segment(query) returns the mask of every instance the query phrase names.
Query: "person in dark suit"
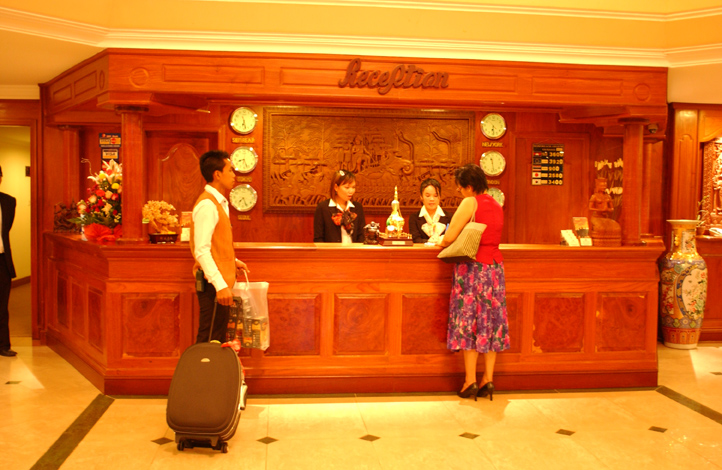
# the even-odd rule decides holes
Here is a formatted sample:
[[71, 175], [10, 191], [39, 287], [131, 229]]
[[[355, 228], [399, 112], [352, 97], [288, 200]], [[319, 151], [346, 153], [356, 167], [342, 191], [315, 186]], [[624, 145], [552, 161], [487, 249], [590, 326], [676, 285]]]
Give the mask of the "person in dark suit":
[[[432, 233], [439, 237], [444, 232], [450, 219], [440, 206], [441, 194], [441, 185], [436, 179], [430, 178], [423, 181], [420, 186], [420, 198], [423, 204], [421, 210], [416, 214], [411, 214], [409, 218], [409, 231], [412, 236], [414, 243], [427, 243]], [[431, 241], [436, 243], [436, 239]]]
[[[11, 251], [9, 236], [14, 220], [16, 205], [16, 199], [10, 195], [0, 192], [0, 231], [1, 235], [0, 240], [0, 356], [12, 357], [18, 354], [11, 349], [9, 330], [9, 299], [12, 283], [12, 279], [16, 277]], [[0, 185], [2, 182], [2, 169], [0, 166]]]
[[363, 229], [365, 225], [365, 219], [362, 204], [350, 202], [356, 190], [356, 181], [355, 176], [352, 172], [345, 170], [338, 170], [333, 176], [330, 188], [330, 199], [322, 201], [317, 205], [314, 218], [314, 242], [345, 243], [362, 243], [364, 239]]

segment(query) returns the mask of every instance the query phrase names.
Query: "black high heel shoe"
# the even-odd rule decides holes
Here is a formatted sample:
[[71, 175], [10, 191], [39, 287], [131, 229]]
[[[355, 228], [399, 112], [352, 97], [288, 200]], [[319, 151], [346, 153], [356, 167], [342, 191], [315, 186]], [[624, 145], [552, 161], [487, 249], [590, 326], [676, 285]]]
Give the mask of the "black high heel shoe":
[[493, 382], [487, 382], [484, 386], [480, 388], [478, 392], [478, 396], [485, 397], [489, 394], [490, 401], [493, 401], [493, 395], [495, 388]]
[[473, 383], [465, 389], [461, 391], [457, 392], [457, 395], [462, 398], [468, 398], [472, 396], [473, 395], [475, 401], [477, 401], [477, 397], [479, 390], [477, 383]]

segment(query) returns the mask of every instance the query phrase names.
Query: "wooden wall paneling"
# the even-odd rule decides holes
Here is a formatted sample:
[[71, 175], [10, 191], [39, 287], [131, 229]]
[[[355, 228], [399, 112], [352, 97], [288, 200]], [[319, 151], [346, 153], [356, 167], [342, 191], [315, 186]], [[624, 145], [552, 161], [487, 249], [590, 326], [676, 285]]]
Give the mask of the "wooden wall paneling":
[[401, 312], [401, 355], [430, 354], [442, 354], [449, 353], [446, 345], [447, 337], [449, 306], [449, 294], [404, 294]]
[[105, 321], [103, 291], [90, 287], [87, 289], [88, 333], [88, 343], [102, 353], [105, 348]]
[[388, 351], [388, 305], [389, 299], [387, 294], [335, 294], [334, 299], [334, 346], [333, 350], [335, 355], [361, 355], [365, 354], [378, 355], [386, 355]]
[[534, 316], [534, 339], [533, 352], [538, 354], [547, 353], [572, 353], [583, 352], [585, 337], [585, 293], [537, 293], [535, 297]]
[[185, 132], [147, 132], [146, 137], [149, 156], [148, 175], [148, 200], [163, 200], [173, 205], [178, 212], [191, 211], [196, 200], [203, 190], [206, 183], [200, 172], [199, 165], [200, 156], [209, 150], [212, 139], [206, 135], [189, 135]]
[[70, 311], [71, 323], [71, 329], [74, 334], [83, 339], [87, 339], [86, 328], [86, 318], [87, 310], [85, 301], [86, 299], [86, 291], [84, 285], [80, 283], [76, 279], [72, 279], [70, 283], [71, 287], [71, 307]]
[[651, 149], [650, 174], [649, 199], [649, 233], [655, 236], [663, 236], [665, 232], [665, 226], [668, 195], [666, 189], [666, 182], [668, 178], [667, 174], [669, 170], [665, 164], [665, 141], [659, 141], [652, 144]]
[[65, 328], [70, 328], [69, 305], [70, 298], [68, 293], [69, 289], [69, 280], [65, 275], [58, 273], [56, 280], [56, 301], [57, 309], [56, 316], [58, 324], [59, 325]]
[[522, 353], [524, 324], [523, 326], [524, 312], [524, 293], [512, 292], [507, 291], [507, 297], [506, 297], [508, 321], [509, 325], [510, 347], [507, 353]]
[[322, 302], [322, 297], [319, 293], [308, 294], [286, 293], [268, 294], [269, 325], [284, 325], [284, 328], [271, 328], [271, 346], [264, 352], [264, 356], [320, 356], [320, 333]]
[[722, 240], [707, 236], [697, 237], [697, 248], [698, 252], [704, 259], [707, 265], [708, 271], [708, 289], [704, 315], [700, 335], [700, 340], [705, 341], [722, 341], [722, 290], [718, 287], [722, 285]]
[[647, 309], [648, 297], [646, 292], [613, 293], [607, 292], [599, 294], [599, 301], [596, 314], [595, 352], [628, 351], [646, 351]]
[[80, 154], [80, 132], [78, 128], [69, 126], [61, 126], [63, 143], [61, 156], [63, 164], [63, 171], [62, 178], [66, 181], [63, 202], [67, 207], [73, 202], [78, 200], [78, 195], [80, 191], [80, 176], [79, 172], [81, 155]]
[[715, 109], [700, 109], [699, 116], [699, 121], [698, 142], [706, 142], [713, 140], [722, 136], [722, 109], [715, 105]]
[[121, 309], [123, 330], [121, 334], [122, 338], [122, 353], [123, 357], [145, 358], [150, 357], [179, 357], [181, 352], [180, 347], [180, 294], [176, 292], [157, 292], [153, 293], [130, 293], [121, 295]]
[[[558, 244], [560, 239], [560, 230], [573, 227], [571, 217], [587, 215], [588, 198], [591, 194], [588, 184], [589, 164], [588, 158], [589, 146], [589, 135], [547, 134], [527, 134], [517, 136], [515, 158], [517, 163], [515, 204], [516, 210], [515, 226], [516, 240], [526, 243]], [[564, 166], [564, 185], [551, 185], [531, 186], [532, 147], [534, 143], [563, 144], [565, 149]]]

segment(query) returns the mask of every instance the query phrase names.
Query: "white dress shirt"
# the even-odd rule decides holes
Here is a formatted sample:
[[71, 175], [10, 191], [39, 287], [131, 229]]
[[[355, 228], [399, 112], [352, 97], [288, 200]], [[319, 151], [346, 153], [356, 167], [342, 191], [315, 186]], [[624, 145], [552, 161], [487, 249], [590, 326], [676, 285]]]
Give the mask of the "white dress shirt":
[[[344, 244], [352, 244], [353, 242], [352, 236], [345, 229], [342, 224], [340, 227], [341, 228], [342, 242]], [[339, 207], [333, 198], [332, 198], [329, 203], [329, 207]], [[346, 211], [354, 207], [353, 203], [350, 201], [347, 202]]]
[[[214, 286], [217, 292], [229, 286], [227, 285], [214, 260], [211, 253], [211, 240], [216, 226], [219, 220], [219, 215], [215, 205], [210, 199], [204, 199], [195, 206], [192, 213], [192, 218], [194, 226], [194, 255], [201, 267], [207, 280]], [[227, 216], [229, 216], [229, 204], [227, 199], [218, 191], [210, 185], [206, 185], [204, 190], [212, 195], [223, 208]]]

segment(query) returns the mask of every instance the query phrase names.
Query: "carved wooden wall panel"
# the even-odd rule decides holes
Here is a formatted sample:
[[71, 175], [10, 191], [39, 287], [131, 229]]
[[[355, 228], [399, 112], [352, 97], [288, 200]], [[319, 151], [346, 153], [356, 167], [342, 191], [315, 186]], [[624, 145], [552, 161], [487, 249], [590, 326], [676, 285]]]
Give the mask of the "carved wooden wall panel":
[[58, 323], [67, 328], [70, 326], [68, 315], [68, 303], [69, 299], [68, 294], [68, 280], [64, 275], [58, 274], [56, 283], [57, 307], [57, 312], [56, 314]]
[[546, 294], [536, 294], [534, 301], [534, 315], [533, 352], [537, 353], [570, 352], [582, 352], [585, 334], [584, 327], [584, 311], [585, 303], [584, 294], [578, 293], [550, 293]]
[[708, 227], [712, 225], [722, 227], [722, 142], [713, 141], [703, 144], [704, 164], [701, 206], [698, 208], [703, 211], [701, 215], [704, 225]]
[[336, 355], [386, 354], [387, 350], [387, 340], [388, 296], [384, 294], [339, 294], [334, 296], [334, 339], [333, 350]]
[[180, 339], [179, 335], [180, 325], [180, 295], [176, 293], [152, 293], [125, 294], [121, 296], [121, 311], [123, 328], [122, 337], [122, 356], [141, 357], [174, 357], [179, 356]]
[[[318, 294], [268, 294], [269, 321], [271, 326], [271, 346], [263, 353], [267, 356], [285, 356], [320, 355], [320, 323], [322, 304], [322, 297]], [[284, 328], [273, 328], [273, 325], [284, 325]]]
[[72, 331], [78, 336], [82, 338], [86, 338], [85, 327], [85, 294], [83, 286], [74, 281], [71, 281], [71, 318]]
[[105, 345], [104, 320], [103, 293], [93, 288], [88, 288], [87, 302], [88, 310], [88, 342], [102, 352]]
[[507, 291], [507, 297], [506, 297], [508, 321], [509, 327], [510, 347], [508, 350], [509, 353], [517, 353], [521, 352], [523, 324], [522, 326], [523, 314], [524, 298], [522, 293], [511, 293]]
[[148, 168], [148, 200], [163, 200], [173, 205], [179, 213], [192, 210], [194, 204], [205, 185], [205, 181], [199, 170], [199, 160], [201, 155], [210, 149], [211, 139], [205, 135], [189, 135], [185, 133], [171, 132], [148, 132], [147, 139], [151, 163]]
[[595, 348], [597, 352], [618, 351], [640, 351], [645, 349], [647, 321], [647, 297], [645, 293], [598, 293], [598, 309], [596, 317]]
[[449, 295], [427, 294], [408, 294], [402, 296], [402, 309], [401, 354], [442, 354], [448, 351], [446, 346], [449, 305]]
[[388, 212], [397, 185], [401, 208], [419, 208], [419, 185], [425, 178], [434, 177], [448, 190], [442, 193], [442, 207], [456, 207], [460, 201], [459, 194], [448, 189], [455, 187], [453, 173], [457, 167], [473, 160], [474, 113], [343, 109], [337, 108], [265, 108], [264, 112], [263, 205], [265, 211], [294, 211], [313, 212], [319, 202], [329, 198], [330, 183], [334, 172], [340, 169], [350, 170], [356, 174], [356, 192], [354, 199], [362, 204], [365, 210]]

